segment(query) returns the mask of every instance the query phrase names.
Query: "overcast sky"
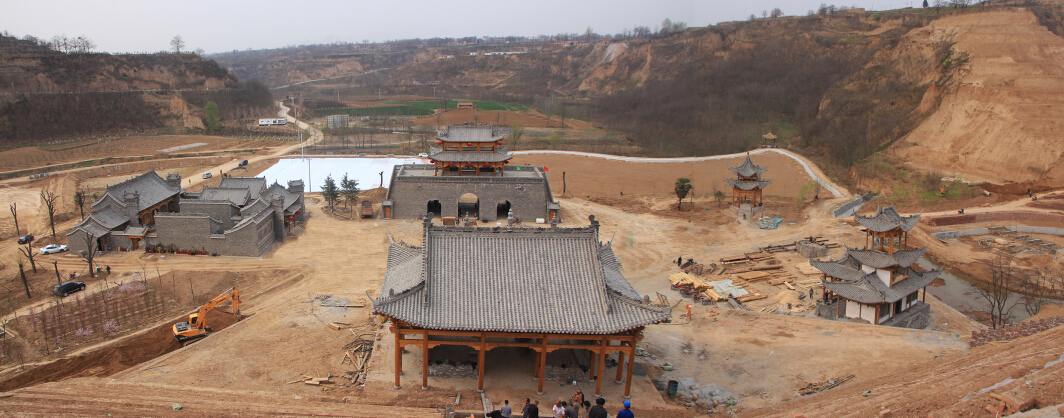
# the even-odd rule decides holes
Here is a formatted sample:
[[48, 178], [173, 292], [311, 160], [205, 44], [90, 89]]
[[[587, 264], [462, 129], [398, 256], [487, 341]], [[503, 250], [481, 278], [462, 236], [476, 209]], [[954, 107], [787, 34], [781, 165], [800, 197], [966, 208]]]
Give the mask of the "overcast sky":
[[[290, 45], [391, 40], [413, 38], [558, 34], [575, 32], [582, 33], [589, 27], [599, 34], [614, 34], [638, 25], [653, 28], [666, 18], [685, 22], [691, 27], [701, 27], [725, 21], [742, 20], [778, 6], [787, 15], [803, 15], [822, 4], [822, 0], [758, 0], [736, 1], [712, 0], [537, 0], [515, 1], [502, 0], [430, 1], [393, 0], [363, 1], [329, 1], [325, 0], [281, 1], [186, 0], [182, 1], [120, 0], [5, 0], [0, 15], [0, 29], [20, 37], [27, 34], [47, 39], [55, 35], [84, 36], [94, 40], [101, 52], [151, 52], [169, 49], [169, 42], [176, 35], [182, 36], [189, 50], [201, 48], [210, 53], [249, 49], [269, 49]], [[916, 0], [900, 1], [848, 0], [846, 4], [874, 11], [920, 5]]]

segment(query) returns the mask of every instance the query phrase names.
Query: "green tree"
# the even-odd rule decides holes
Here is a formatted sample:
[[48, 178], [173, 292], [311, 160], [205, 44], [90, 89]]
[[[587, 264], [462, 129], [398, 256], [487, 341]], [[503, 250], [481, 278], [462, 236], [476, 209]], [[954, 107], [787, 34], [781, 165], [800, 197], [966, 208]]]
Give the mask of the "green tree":
[[219, 109], [217, 104], [212, 101], [208, 101], [205, 106], [204, 109], [205, 112], [208, 132], [212, 132], [217, 131], [220, 127]]
[[346, 172], [340, 182], [340, 193], [345, 203], [345, 208], [349, 205], [357, 205], [359, 196], [358, 180], [349, 179]]
[[678, 198], [678, 210], [680, 210], [683, 199], [690, 193], [693, 188], [690, 179], [682, 177], [676, 180], [674, 192]]
[[339, 191], [331, 174], [325, 178], [323, 187], [322, 188], [322, 197], [330, 207], [330, 211], [335, 212], [335, 206], [339, 199]]
[[717, 202], [718, 203], [718, 207], [719, 209], [725, 197], [724, 193], [718, 190], [714, 192], [714, 198]]
[[552, 148], [553, 149], [557, 149], [558, 145], [560, 145], [562, 141], [561, 133], [557, 132], [553, 132], [555, 133], [552, 133], [548, 140]]

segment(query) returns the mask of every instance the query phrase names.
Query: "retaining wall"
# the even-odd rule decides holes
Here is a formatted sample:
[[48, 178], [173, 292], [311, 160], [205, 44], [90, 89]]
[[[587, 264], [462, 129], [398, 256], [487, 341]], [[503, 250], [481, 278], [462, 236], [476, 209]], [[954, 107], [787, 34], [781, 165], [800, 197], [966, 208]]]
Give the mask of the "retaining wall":
[[1034, 321], [1028, 321], [1016, 324], [1008, 324], [996, 330], [976, 331], [972, 331], [971, 338], [969, 344], [970, 347], [980, 346], [992, 341], [1007, 341], [1018, 338], [1036, 334], [1062, 324], [1064, 324], [1064, 317], [1058, 315], [1045, 319]]
[[942, 226], [993, 221], [1017, 221], [1021, 220], [1036, 221], [1044, 221], [1064, 223], [1064, 215], [1023, 212], [996, 212], [994, 213], [984, 213], [935, 217], [929, 219], [929, 225], [934, 226]]

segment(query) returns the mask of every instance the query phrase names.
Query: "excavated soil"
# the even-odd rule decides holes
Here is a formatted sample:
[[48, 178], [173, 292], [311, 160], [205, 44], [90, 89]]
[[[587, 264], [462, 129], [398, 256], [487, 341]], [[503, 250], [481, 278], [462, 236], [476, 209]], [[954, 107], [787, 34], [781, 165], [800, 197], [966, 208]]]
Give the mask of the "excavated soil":
[[[76, 377], [94, 376], [105, 377], [178, 349], [183, 346], [174, 339], [172, 328], [177, 321], [170, 321], [159, 326], [147, 333], [126, 340], [99, 350], [62, 359], [36, 367], [32, 367], [7, 380], [0, 382], [0, 391], [8, 391], [29, 386]], [[208, 313], [207, 319], [212, 329], [216, 332], [238, 322], [232, 313], [215, 310]]]

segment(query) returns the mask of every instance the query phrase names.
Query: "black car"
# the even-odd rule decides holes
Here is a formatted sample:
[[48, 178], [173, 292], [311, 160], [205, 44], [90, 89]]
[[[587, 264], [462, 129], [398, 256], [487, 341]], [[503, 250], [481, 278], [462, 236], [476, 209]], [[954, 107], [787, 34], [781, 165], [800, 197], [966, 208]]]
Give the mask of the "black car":
[[53, 294], [57, 296], [64, 297], [72, 293], [85, 290], [86, 286], [83, 282], [75, 282], [67, 281], [55, 286], [53, 289]]
[[31, 242], [34, 240], [34, 236], [32, 234], [28, 234], [26, 235], [20, 236], [18, 240], [18, 244], [26, 244]]
[[248, 160], [244, 159], [246, 160], [242, 160], [238, 165], [239, 167], [243, 167], [247, 165], [248, 165]]

